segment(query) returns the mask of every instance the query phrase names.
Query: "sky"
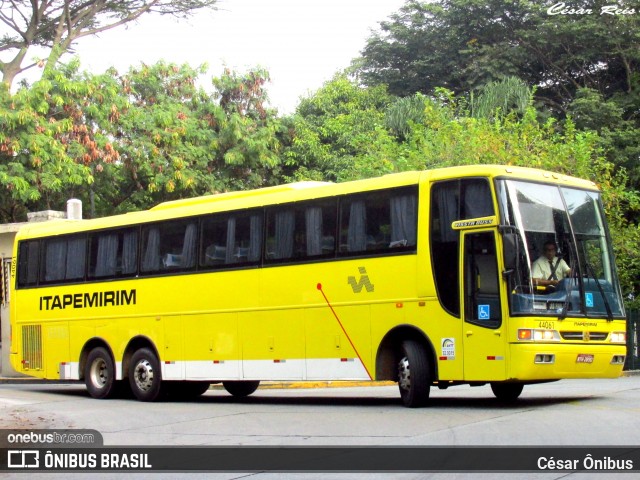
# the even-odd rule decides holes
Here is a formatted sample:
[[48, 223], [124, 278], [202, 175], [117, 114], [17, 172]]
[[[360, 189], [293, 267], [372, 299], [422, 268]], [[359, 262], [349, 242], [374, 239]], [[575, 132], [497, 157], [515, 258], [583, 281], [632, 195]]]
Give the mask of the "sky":
[[404, 4], [403, 0], [220, 0], [217, 11], [202, 10], [190, 19], [179, 21], [172, 17], [144, 15], [136, 23], [106, 31], [96, 37], [86, 37], [76, 41], [75, 52], [80, 58], [82, 69], [100, 74], [112, 66], [122, 73], [132, 66], [157, 63], [160, 59], [179, 64], [186, 63], [194, 67], [207, 63], [209, 67], [205, 80], [221, 74], [225, 66], [243, 73], [254, 67], [264, 67], [270, 72], [271, 82], [267, 87], [270, 103], [281, 115], [293, 112], [301, 97], [308, 96], [333, 77], [335, 73], [349, 66], [352, 59], [358, 56], [371, 32]]

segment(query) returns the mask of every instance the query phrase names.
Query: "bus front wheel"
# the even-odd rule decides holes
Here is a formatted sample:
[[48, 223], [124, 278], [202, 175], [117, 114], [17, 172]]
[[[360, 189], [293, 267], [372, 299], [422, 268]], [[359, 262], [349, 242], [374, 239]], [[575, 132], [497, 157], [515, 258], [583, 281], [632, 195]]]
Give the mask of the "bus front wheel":
[[159, 361], [155, 354], [148, 348], [141, 348], [133, 354], [129, 367], [129, 382], [133, 393], [136, 398], [141, 401], [150, 402], [157, 400], [161, 395], [162, 389], [162, 375]]
[[490, 384], [492, 391], [497, 399], [500, 401], [508, 403], [516, 401], [522, 392], [524, 384], [520, 383], [500, 383], [496, 382]]
[[255, 392], [259, 385], [261, 381], [223, 381], [223, 386], [227, 392], [234, 396], [239, 397], [245, 397]]
[[100, 399], [109, 398], [115, 392], [115, 372], [114, 363], [108, 351], [102, 347], [97, 347], [90, 351], [85, 366], [84, 374], [85, 384], [90, 395], [94, 398]]
[[420, 407], [426, 405], [429, 397], [430, 389], [430, 381], [429, 366], [426, 351], [418, 342], [409, 340], [403, 342], [401, 346], [400, 360], [397, 368], [398, 382], [401, 398], [405, 406], [411, 408]]

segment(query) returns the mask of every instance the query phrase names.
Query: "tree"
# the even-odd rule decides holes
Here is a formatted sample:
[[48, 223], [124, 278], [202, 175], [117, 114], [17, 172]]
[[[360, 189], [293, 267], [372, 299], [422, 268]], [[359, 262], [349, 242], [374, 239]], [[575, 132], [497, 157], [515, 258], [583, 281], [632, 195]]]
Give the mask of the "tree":
[[364, 178], [390, 172], [394, 169], [391, 161], [396, 144], [385, 125], [385, 110], [392, 100], [385, 87], [363, 88], [343, 74], [338, 74], [313, 94], [301, 101], [293, 117], [285, 120], [287, 136], [283, 143], [289, 144], [283, 153], [284, 166], [282, 174], [285, 181], [306, 179], [340, 181], [356, 178]]
[[[602, 94], [592, 89], [583, 88], [578, 90], [575, 98], [568, 107], [568, 113], [577, 127], [583, 130], [592, 130], [598, 132], [601, 144], [606, 156], [611, 163], [626, 170], [630, 185], [637, 189], [640, 185], [640, 118], [626, 118], [624, 103], [617, 98], [606, 99]], [[629, 211], [626, 216], [637, 214]]]
[[47, 209], [58, 207], [77, 193], [82, 186], [90, 185], [95, 180], [91, 166], [98, 162], [112, 163], [118, 158], [106, 138], [95, 132], [82, 110], [88, 98], [99, 94], [107, 105], [111, 104], [109, 96], [115, 92], [113, 85], [100, 88], [100, 77], [78, 76], [73, 66], [59, 70], [50, 70], [30, 89], [22, 88], [14, 95], [10, 95], [5, 85], [0, 86], [0, 186], [1, 209], [0, 218], [4, 221], [24, 220], [27, 211]]
[[160, 62], [154, 65], [132, 68], [124, 75], [115, 75], [120, 90], [113, 103], [105, 105], [96, 98], [86, 108], [99, 111], [92, 118], [104, 134], [113, 139], [113, 147], [120, 157], [115, 164], [100, 164], [95, 187], [97, 208], [96, 215], [144, 209], [164, 201], [227, 191], [261, 187], [269, 183], [271, 170], [279, 165], [278, 152], [280, 145], [276, 135], [280, 124], [272, 110], [266, 108], [265, 84], [268, 80], [268, 73], [258, 68], [242, 74], [226, 69], [221, 76], [212, 79], [214, 90], [211, 94], [196, 86], [196, 79], [207, 72], [205, 67], [194, 69], [187, 65], [180, 66]]
[[[9, 31], [0, 40], [0, 52], [6, 52], [11, 56], [7, 62], [0, 62], [3, 83], [11, 86], [16, 75], [38, 64], [47, 68], [53, 67], [62, 55], [70, 49], [75, 41], [83, 37], [94, 35], [136, 20], [144, 14], [151, 13], [181, 17], [188, 17], [200, 9], [212, 7], [218, 0], [125, 0], [121, 1], [105, 0], [13, 0], [0, 2], [0, 20]], [[31, 47], [43, 47], [49, 51], [46, 59], [24, 66], [26, 56]]]
[[267, 185], [272, 181], [271, 172], [279, 166], [279, 142], [277, 136], [281, 123], [267, 106], [264, 86], [269, 74], [258, 69], [243, 74], [227, 71], [212, 80], [215, 90], [211, 94], [196, 86], [196, 78], [206, 72], [205, 66], [197, 69], [160, 62], [152, 66], [143, 65], [121, 75], [112, 70], [98, 76], [79, 71], [79, 61], [47, 70], [41, 80], [10, 95], [5, 86], [0, 97], [0, 187], [0, 220], [9, 221], [23, 220], [27, 211], [61, 207], [70, 196], [82, 199], [89, 206], [87, 216], [99, 216], [148, 208], [162, 201]]
[[[629, 94], [636, 90], [640, 65], [640, 17], [636, 15], [617, 15], [601, 14], [602, 8], [611, 5], [603, 1], [571, 1], [571, 9], [591, 10], [593, 14], [575, 15], [553, 15], [555, 0], [540, 2], [525, 0], [510, 2], [503, 0], [442, 0], [436, 3], [409, 0], [389, 21], [381, 22], [380, 31], [371, 36], [357, 64], [363, 81], [368, 85], [387, 84], [392, 95], [407, 96], [417, 92], [431, 94], [437, 86], [448, 88], [456, 94], [466, 93], [509, 75], [522, 79], [527, 85], [536, 86], [536, 97], [555, 113], [563, 115], [579, 88], [592, 88], [608, 98], [624, 93]], [[621, 1], [616, 4], [621, 10], [634, 8], [631, 2]], [[638, 110], [638, 103], [634, 102], [627, 108], [627, 116]]]

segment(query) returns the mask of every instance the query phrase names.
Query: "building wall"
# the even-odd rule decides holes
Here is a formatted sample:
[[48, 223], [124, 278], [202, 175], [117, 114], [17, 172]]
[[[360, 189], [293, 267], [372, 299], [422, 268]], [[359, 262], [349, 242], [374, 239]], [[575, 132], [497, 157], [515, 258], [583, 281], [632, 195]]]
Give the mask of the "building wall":
[[65, 212], [51, 211], [28, 213], [29, 222], [23, 223], [13, 223], [0, 225], [0, 260], [1, 264], [0, 275], [1, 296], [0, 301], [0, 374], [3, 376], [20, 376], [11, 366], [9, 361], [10, 339], [9, 304], [11, 300], [8, 292], [9, 280], [9, 271], [15, 238], [17, 233], [22, 226], [30, 222], [46, 221], [50, 220], [67, 218]]
[[10, 335], [9, 314], [9, 305], [10, 299], [8, 290], [9, 280], [8, 276], [12, 254], [13, 245], [16, 234], [19, 228], [19, 224], [0, 225], [0, 260], [2, 268], [0, 272], [1, 288], [0, 319], [0, 339], [1, 343], [0, 372], [3, 376], [13, 376], [17, 374], [10, 365], [9, 358]]

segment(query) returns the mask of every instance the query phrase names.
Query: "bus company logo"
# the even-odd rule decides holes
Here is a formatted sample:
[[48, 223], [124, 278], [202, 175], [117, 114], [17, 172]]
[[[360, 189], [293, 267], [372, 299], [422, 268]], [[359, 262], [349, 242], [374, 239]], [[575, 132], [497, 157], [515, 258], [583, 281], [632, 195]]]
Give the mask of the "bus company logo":
[[361, 276], [357, 282], [355, 276], [348, 276], [348, 283], [351, 287], [354, 293], [360, 293], [364, 287], [368, 293], [374, 292], [374, 286], [371, 282], [367, 274], [365, 267], [358, 267], [359, 272]]
[[41, 296], [39, 300], [39, 310], [44, 311], [60, 309], [76, 309], [115, 306], [136, 305], [136, 288], [129, 290], [124, 290], [104, 291], [89, 293], [82, 293]]
[[7, 467], [10, 468], [23, 469], [38, 468], [40, 467], [39, 454], [39, 450], [8, 450], [7, 455]]

